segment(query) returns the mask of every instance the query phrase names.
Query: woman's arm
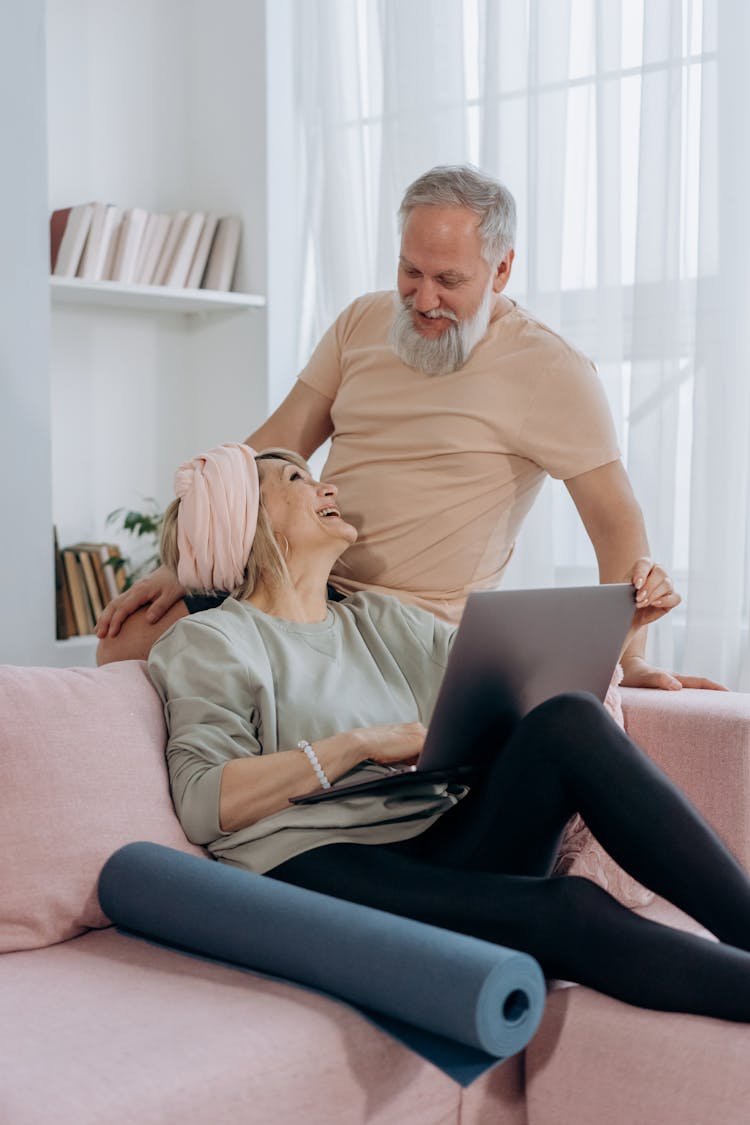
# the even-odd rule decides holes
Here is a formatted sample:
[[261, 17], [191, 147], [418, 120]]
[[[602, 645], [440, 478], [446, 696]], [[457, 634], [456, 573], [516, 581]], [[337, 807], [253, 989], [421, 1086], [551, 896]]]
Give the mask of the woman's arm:
[[[250, 758], [238, 758], [228, 762], [222, 770], [219, 804], [220, 829], [225, 832], [237, 831], [286, 808], [290, 797], [314, 789], [318, 781], [307, 755], [298, 749]], [[353, 729], [310, 743], [328, 780], [334, 782], [366, 759], [384, 763], [409, 761], [417, 757], [421, 750], [426, 732], [422, 724], [415, 722]]]
[[[305, 752], [291, 747], [264, 753], [259, 731], [263, 724], [263, 707], [273, 713], [271, 672], [263, 645], [251, 630], [236, 637], [228, 636], [207, 613], [184, 619], [154, 645], [149, 661], [149, 672], [163, 699], [169, 730], [167, 753], [172, 797], [182, 826], [191, 842], [206, 845], [223, 834], [248, 826], [287, 807], [290, 797], [314, 789], [318, 779]], [[420, 722], [366, 727], [342, 732], [311, 743], [326, 775], [332, 783], [368, 758], [384, 763], [411, 760], [420, 754], [426, 731]], [[271, 728], [275, 725], [268, 712], [265, 717]]]

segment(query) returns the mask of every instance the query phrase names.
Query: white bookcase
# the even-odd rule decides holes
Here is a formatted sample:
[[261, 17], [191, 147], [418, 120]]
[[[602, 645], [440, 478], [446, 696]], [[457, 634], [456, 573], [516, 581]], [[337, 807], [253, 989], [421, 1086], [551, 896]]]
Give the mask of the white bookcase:
[[[47, 66], [48, 211], [93, 199], [158, 211], [209, 210], [242, 217], [243, 237], [233, 293], [51, 279], [49, 457], [51, 465], [51, 508], [61, 547], [78, 540], [113, 539], [106, 515], [118, 506], [138, 507], [150, 496], [163, 506], [171, 499], [173, 470], [185, 458], [220, 441], [244, 438], [265, 416], [269, 405], [265, 300], [267, 288], [266, 211], [265, 17], [261, 0], [48, 0], [46, 12]], [[55, 663], [93, 663], [94, 642], [53, 644]]]

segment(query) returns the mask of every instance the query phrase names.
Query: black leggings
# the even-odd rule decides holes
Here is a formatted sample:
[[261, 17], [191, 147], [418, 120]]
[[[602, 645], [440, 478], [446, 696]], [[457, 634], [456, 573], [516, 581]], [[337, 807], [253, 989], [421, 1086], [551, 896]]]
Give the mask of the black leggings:
[[[416, 838], [391, 845], [338, 844], [317, 848], [285, 862], [268, 873], [277, 879], [522, 950], [538, 959], [547, 977], [575, 981], [637, 1006], [750, 1022], [750, 889], [750, 879], [689, 802], [609, 717], [594, 696], [570, 694], [547, 701], [524, 718], [468, 796]], [[580, 812], [589, 828], [610, 855], [633, 877], [696, 919], [719, 939], [718, 943], [641, 918], [588, 879], [550, 876], [564, 828], [574, 812]]]

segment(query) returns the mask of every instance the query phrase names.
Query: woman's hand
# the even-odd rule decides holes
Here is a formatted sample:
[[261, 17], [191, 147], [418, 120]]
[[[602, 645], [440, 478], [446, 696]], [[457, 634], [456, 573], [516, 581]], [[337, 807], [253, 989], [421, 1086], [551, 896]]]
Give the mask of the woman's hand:
[[[231, 832], [247, 826], [288, 807], [290, 795], [302, 793], [314, 788], [316, 781], [314, 772], [305, 754], [297, 749], [278, 753], [235, 759], [226, 763], [222, 772], [219, 804], [220, 824], [223, 831]], [[412, 761], [421, 751], [426, 732], [425, 727], [418, 722], [356, 728], [314, 741], [311, 745], [328, 779], [333, 783], [365, 760], [373, 760], [384, 764]]]
[[173, 572], [165, 566], [161, 566], [151, 574], [137, 581], [131, 588], [110, 601], [98, 619], [95, 632], [100, 639], [108, 636], [115, 637], [128, 617], [145, 605], [149, 606], [145, 616], [148, 622], [152, 624], [160, 620], [169, 609], [185, 596], [186, 591], [180, 584]]
[[365, 757], [380, 763], [408, 762], [417, 758], [421, 752], [426, 737], [426, 728], [419, 721], [410, 723], [386, 724], [357, 729], [354, 733], [358, 736], [365, 751]]

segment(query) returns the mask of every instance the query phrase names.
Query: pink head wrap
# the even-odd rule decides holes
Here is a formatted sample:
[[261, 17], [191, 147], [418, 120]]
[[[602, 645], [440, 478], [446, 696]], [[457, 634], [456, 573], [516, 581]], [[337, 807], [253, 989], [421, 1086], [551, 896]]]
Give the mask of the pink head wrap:
[[180, 466], [174, 478], [175, 494], [180, 500], [177, 522], [177, 544], [179, 552], [178, 579], [183, 586], [193, 591], [232, 590], [241, 584], [257, 527], [259, 499], [259, 481], [254, 449], [240, 443], [226, 443]]

